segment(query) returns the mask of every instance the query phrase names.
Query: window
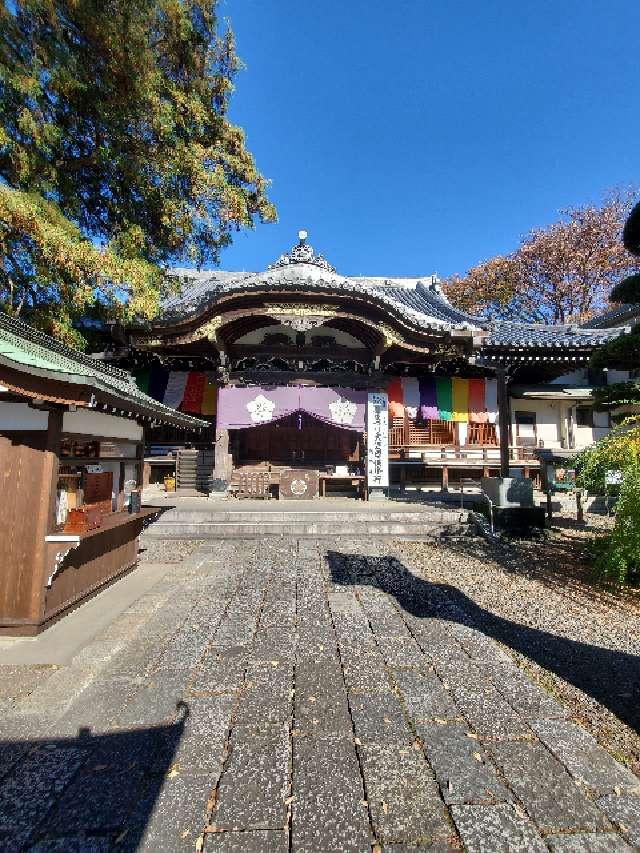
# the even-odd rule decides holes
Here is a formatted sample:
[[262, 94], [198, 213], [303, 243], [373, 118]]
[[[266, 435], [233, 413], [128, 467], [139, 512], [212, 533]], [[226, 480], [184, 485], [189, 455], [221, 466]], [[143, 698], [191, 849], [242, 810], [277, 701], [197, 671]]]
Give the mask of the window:
[[516, 435], [516, 445], [521, 446], [536, 446], [537, 442], [537, 433], [536, 416], [535, 412], [519, 412], [515, 411]]
[[593, 428], [593, 411], [592, 407], [586, 406], [578, 406], [576, 409], [576, 425], [579, 427], [584, 427]]

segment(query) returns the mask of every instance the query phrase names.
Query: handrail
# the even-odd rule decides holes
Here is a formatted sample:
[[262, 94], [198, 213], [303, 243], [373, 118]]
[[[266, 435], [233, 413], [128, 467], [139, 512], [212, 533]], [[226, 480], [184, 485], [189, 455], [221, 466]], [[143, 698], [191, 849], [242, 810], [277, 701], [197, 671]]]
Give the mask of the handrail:
[[488, 502], [489, 506], [489, 512], [490, 526], [491, 534], [494, 535], [494, 523], [493, 506], [493, 502], [486, 493], [481, 491], [480, 496]]

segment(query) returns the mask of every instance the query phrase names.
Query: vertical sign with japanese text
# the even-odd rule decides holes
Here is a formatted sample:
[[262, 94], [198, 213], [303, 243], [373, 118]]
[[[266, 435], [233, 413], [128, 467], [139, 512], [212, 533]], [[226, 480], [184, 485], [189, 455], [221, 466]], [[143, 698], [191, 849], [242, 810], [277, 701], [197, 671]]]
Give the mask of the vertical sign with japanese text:
[[369, 392], [368, 396], [367, 409], [367, 471], [369, 488], [381, 487], [386, 488], [389, 484], [388, 441], [388, 399], [386, 393]]

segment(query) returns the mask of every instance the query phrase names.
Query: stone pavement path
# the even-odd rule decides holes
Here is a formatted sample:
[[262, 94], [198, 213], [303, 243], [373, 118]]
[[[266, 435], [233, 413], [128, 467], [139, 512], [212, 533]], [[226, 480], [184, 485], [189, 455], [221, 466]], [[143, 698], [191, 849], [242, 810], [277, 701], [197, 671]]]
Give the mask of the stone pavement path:
[[640, 849], [640, 781], [567, 717], [563, 708], [526, 678], [505, 649], [473, 627], [467, 613], [389, 554], [393, 546], [383, 543], [272, 539], [205, 545], [118, 618], [66, 666], [5, 707], [0, 728], [0, 851], [95, 853], [111, 850], [301, 853], [349, 851], [467, 850], [474, 852], [612, 853]]

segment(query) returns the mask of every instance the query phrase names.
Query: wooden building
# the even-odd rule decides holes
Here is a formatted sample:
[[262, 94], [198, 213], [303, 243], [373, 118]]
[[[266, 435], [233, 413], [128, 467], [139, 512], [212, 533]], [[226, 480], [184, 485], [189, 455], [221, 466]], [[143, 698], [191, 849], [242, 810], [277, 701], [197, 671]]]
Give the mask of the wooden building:
[[[159, 319], [149, 326], [130, 329], [107, 356], [136, 371], [150, 394], [207, 419], [211, 431], [202, 437], [202, 449], [211, 448], [209, 479], [215, 489], [236, 485], [247, 472], [266, 471], [276, 487], [284, 471], [315, 471], [329, 491], [339, 479], [367, 478], [371, 471], [372, 425], [361, 414], [373, 395], [388, 395], [388, 422], [375, 426], [384, 430], [384, 485], [432, 482], [447, 486], [449, 479], [516, 469], [527, 476], [537, 472], [536, 448], [544, 444], [576, 446], [588, 436], [578, 430], [576, 410], [588, 408], [592, 378], [586, 374], [592, 349], [621, 332], [619, 328], [556, 326], [487, 321], [463, 313], [448, 302], [434, 276], [417, 278], [343, 277], [306, 242], [306, 232], [300, 232], [299, 243], [262, 273], [174, 271], [183, 284], [180, 293], [166, 300]], [[356, 406], [353, 424], [346, 421], [339, 405], [333, 417], [321, 392], [333, 392], [335, 402]], [[155, 431], [151, 443], [155, 456], [179, 442], [170, 433]]]
[[164, 406], [141, 392], [130, 374], [74, 351], [18, 321], [0, 313], [0, 476], [2, 480], [2, 499], [0, 503], [0, 634], [35, 634], [91, 594], [133, 567], [137, 559], [137, 538], [145, 522], [156, 512], [140, 508], [138, 501], [142, 478], [144, 425], [166, 424], [192, 434], [206, 425], [202, 421]]

